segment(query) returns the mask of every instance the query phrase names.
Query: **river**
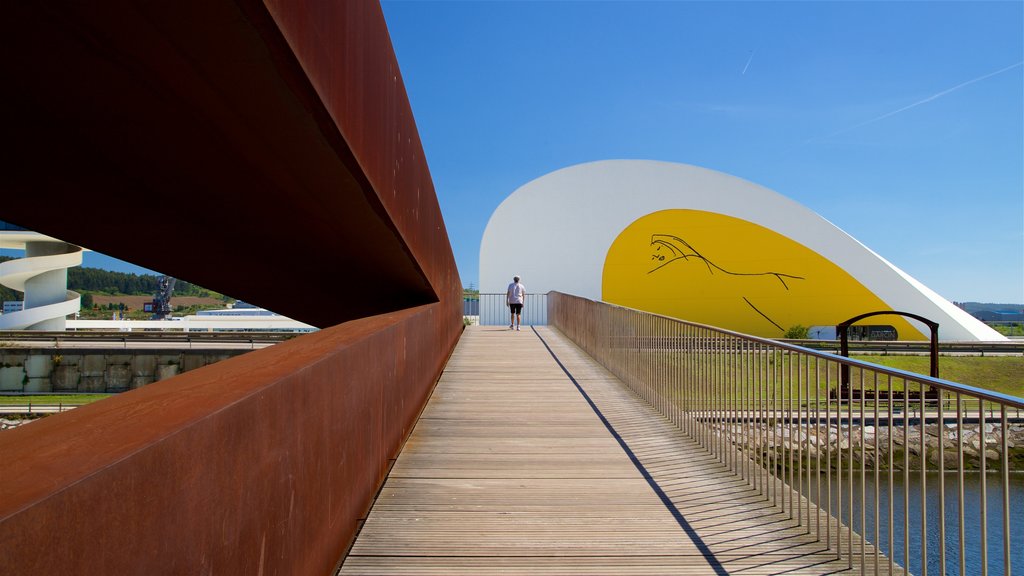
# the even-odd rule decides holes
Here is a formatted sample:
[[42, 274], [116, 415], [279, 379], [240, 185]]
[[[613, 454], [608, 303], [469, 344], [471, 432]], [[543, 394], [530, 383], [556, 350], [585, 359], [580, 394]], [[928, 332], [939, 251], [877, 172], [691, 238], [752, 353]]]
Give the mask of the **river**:
[[[968, 471], [964, 476], [965, 575], [981, 574], [981, 473]], [[987, 553], [988, 575], [1004, 574], [1001, 473], [988, 473], [987, 478]], [[1024, 472], [1010, 472], [1010, 546], [1011, 564], [1018, 573], [1024, 573]], [[955, 472], [945, 474], [946, 558], [946, 574], [959, 574], [959, 549], [957, 495], [957, 476]], [[926, 473], [928, 574], [940, 575], [939, 542], [939, 476], [937, 472]], [[921, 575], [921, 527], [920, 472], [911, 472], [908, 488], [910, 517], [909, 536], [909, 569], [912, 574]], [[898, 565], [903, 565], [903, 533], [904, 483], [902, 473], [896, 472], [893, 479], [895, 527], [893, 537], [894, 559]], [[878, 529], [881, 552], [889, 554], [888, 513], [888, 474], [883, 472], [880, 476], [879, 509], [882, 522]], [[865, 511], [868, 540], [874, 540], [874, 473], [868, 470], [865, 487], [867, 507]], [[849, 505], [847, 501], [848, 487], [843, 485], [843, 521], [848, 524]], [[853, 524], [856, 532], [863, 533], [860, 522], [861, 510], [858, 505], [854, 510]], [[853, 486], [855, 498], [859, 498], [861, 487], [859, 472], [855, 472]], [[836, 500], [833, 496], [833, 513], [837, 510]], [[859, 553], [856, 541], [853, 549]]]

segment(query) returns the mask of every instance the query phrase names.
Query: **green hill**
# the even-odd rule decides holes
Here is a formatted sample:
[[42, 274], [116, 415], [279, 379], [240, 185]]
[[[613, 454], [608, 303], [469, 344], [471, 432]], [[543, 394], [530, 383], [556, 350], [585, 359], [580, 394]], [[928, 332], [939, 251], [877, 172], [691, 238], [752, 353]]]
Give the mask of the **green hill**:
[[[158, 287], [159, 276], [154, 275], [117, 272], [87, 267], [76, 267], [68, 269], [68, 289], [85, 294], [131, 295], [139, 296], [154, 294]], [[178, 279], [173, 290], [176, 296], [190, 296], [219, 298], [220, 294]], [[10, 300], [22, 300], [22, 294], [0, 284], [0, 302]], [[6, 256], [0, 256], [0, 262], [14, 259]]]

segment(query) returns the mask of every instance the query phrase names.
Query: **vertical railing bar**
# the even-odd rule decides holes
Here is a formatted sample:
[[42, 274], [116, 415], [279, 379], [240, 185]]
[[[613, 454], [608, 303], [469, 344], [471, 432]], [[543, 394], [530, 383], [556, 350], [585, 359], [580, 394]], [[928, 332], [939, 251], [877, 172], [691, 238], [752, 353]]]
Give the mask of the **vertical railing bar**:
[[681, 323], [676, 323], [673, 330], [672, 365], [673, 369], [672, 374], [675, 399], [674, 413], [677, 425], [682, 432], [686, 433], [685, 420], [685, 399], [686, 397], [684, 380], [682, 338], [682, 331], [686, 325]]
[[700, 415], [703, 395], [702, 392], [702, 382], [700, 374], [700, 366], [698, 360], [700, 356], [699, 349], [698, 329], [691, 326], [688, 338], [688, 343], [690, 347], [690, 354], [689, 365], [691, 384], [691, 392], [693, 396], [691, 398], [691, 417], [693, 422], [694, 438], [698, 444], [702, 444], [702, 439], [703, 427], [700, 421]]
[[736, 471], [740, 477], [746, 479], [746, 456], [744, 432], [745, 430], [743, 417], [744, 399], [741, 393], [743, 383], [742, 372], [743, 368], [742, 341], [735, 338], [729, 338], [729, 353], [732, 360], [733, 370], [732, 378], [733, 382], [733, 406], [734, 416], [732, 425], [734, 432], [733, 436], [734, 440], [732, 448], [736, 458]]
[[737, 441], [734, 447], [739, 458], [737, 465], [741, 477], [747, 480], [747, 459], [748, 453], [746, 441], [746, 399], [745, 388], [746, 384], [745, 371], [745, 341], [738, 339], [732, 339], [730, 346], [730, 353], [734, 356], [735, 376], [734, 393], [735, 419], [734, 424]]
[[730, 387], [731, 376], [729, 372], [731, 358], [727, 350], [727, 338], [723, 335], [719, 335], [719, 350], [722, 378], [722, 391], [723, 395], [722, 406], [723, 421], [722, 436], [723, 449], [728, 469], [734, 473], [735, 455], [731, 445], [732, 417], [732, 407]]
[[785, 466], [784, 423], [784, 400], [782, 393], [783, 367], [782, 369], [781, 351], [773, 349], [773, 358], [777, 359], [773, 366], [773, 390], [774, 398], [773, 415], [776, 421], [773, 431], [776, 435], [776, 440], [773, 451], [776, 459], [774, 467], [776, 484], [774, 490], [776, 496], [780, 501], [781, 511], [786, 512], [786, 503], [784, 490], [786, 470]]
[[717, 458], [717, 453], [715, 447], [717, 439], [714, 428], [715, 424], [715, 419], [714, 404], [715, 400], [714, 389], [714, 368], [710, 353], [712, 345], [710, 336], [708, 331], [705, 328], [702, 332], [702, 349], [706, 396], [707, 397], [706, 404], [705, 417], [704, 421], [707, 441], [706, 447], [710, 454]]
[[714, 451], [720, 463], [726, 464], [724, 452], [722, 450], [722, 419], [721, 403], [723, 395], [720, 390], [721, 386], [721, 363], [718, 358], [718, 343], [714, 333], [709, 330], [709, 354], [710, 370], [712, 386], [712, 429], [714, 433], [713, 440]]
[[709, 436], [709, 450], [717, 460], [719, 455], [717, 448], [718, 437], [716, 428], [717, 424], [717, 419], [716, 404], [717, 398], [716, 391], [715, 366], [713, 356], [713, 339], [709, 330], [705, 330], [705, 359], [706, 373], [708, 381], [708, 408], [706, 421], [710, 435]]
[[760, 492], [758, 484], [760, 475], [757, 463], [757, 444], [758, 430], [756, 384], [756, 343], [749, 343], [746, 347], [747, 368], [746, 372], [749, 385], [749, 393], [748, 405], [750, 409], [748, 413], [749, 417], [749, 433], [750, 451], [749, 473], [753, 482], [753, 486]]
[[836, 469], [837, 491], [837, 506], [836, 515], [837, 537], [837, 559], [841, 559], [842, 553], [842, 532], [843, 500], [844, 500], [842, 476], [844, 471], [842, 457], [843, 450], [842, 445], [843, 439], [842, 416], [842, 378], [841, 376], [843, 367], [840, 363], [836, 365], [840, 376], [837, 383], [836, 394], [836, 432], [837, 436], [836, 445], [836, 456], [837, 462]]
[[723, 344], [726, 361], [725, 363], [728, 368], [726, 371], [726, 389], [729, 396], [727, 400], [728, 416], [728, 431], [727, 451], [731, 464], [730, 468], [734, 474], [738, 474], [738, 445], [735, 440], [735, 428], [737, 413], [735, 404], [736, 400], [735, 387], [735, 366], [734, 362], [735, 358], [731, 350], [731, 341], [728, 337], [722, 336]]
[[821, 518], [820, 509], [822, 505], [821, 494], [821, 444], [822, 440], [820, 410], [821, 406], [820, 399], [820, 382], [819, 361], [819, 357], [814, 357], [813, 361], [814, 373], [814, 378], [815, 434], [816, 441], [815, 450], [815, 465], [816, 501], [819, 509], [816, 513], [816, 519], [817, 541], [821, 542]]
[[921, 524], [921, 576], [927, 576], [928, 553], [927, 542], [927, 481], [926, 477], [927, 469], [926, 438], [926, 389], [923, 382], [919, 382], [920, 404], [920, 470], [919, 474], [920, 482], [920, 498], [921, 510], [920, 514]]
[[726, 427], [728, 418], [728, 397], [726, 379], [726, 357], [724, 356], [722, 344], [722, 336], [718, 335], [715, 339], [716, 361], [717, 386], [718, 390], [717, 399], [718, 399], [719, 431], [719, 439], [718, 443], [720, 454], [720, 460], [729, 470], [731, 460], [729, 452], [726, 448], [727, 440], [728, 440]]
[[874, 478], [873, 490], [874, 510], [874, 566], [875, 574], [879, 574], [880, 552], [880, 473], [879, 468], [880, 460], [879, 441], [880, 429], [879, 398], [878, 373], [873, 371], [873, 400], [874, 432], [873, 444], [874, 450], [873, 466]]
[[848, 568], [852, 569], [853, 551], [854, 519], [855, 505], [854, 498], [853, 481], [854, 465], [853, 458], [854, 452], [853, 441], [854, 437], [853, 432], [853, 390], [852, 377], [847, 382], [848, 397], [847, 412], [848, 449], [847, 460], [848, 470], [847, 474], [848, 506]]
[[788, 435], [788, 441], [784, 440], [783, 447], [787, 450], [784, 465], [787, 469], [786, 475], [788, 488], [787, 493], [789, 500], [789, 517], [791, 521], [794, 517], [794, 496], [797, 486], [794, 477], [794, 460], [793, 456], [794, 450], [793, 444], [794, 440], [793, 427], [793, 396], [792, 392], [793, 372], [793, 366], [791, 353], [788, 349], [784, 351], [784, 365], [786, 366], [784, 388], [786, 396], [786, 431]]
[[[772, 485], [771, 490], [774, 505], [778, 506], [778, 469], [779, 465], [778, 436], [778, 431], [779, 427], [777, 423], [778, 416], [777, 411], [777, 398], [778, 394], [776, 373], [778, 368], [774, 361], [775, 357], [775, 349], [772, 347], [771, 352], [772, 363], [769, 365], [771, 369], [771, 376], [770, 389], [771, 396], [770, 409], [772, 424], [771, 428], [772, 436], [771, 457], [772, 461]], [[784, 500], [782, 505], [784, 508]]]
[[1010, 576], [1011, 572], [1010, 515], [1009, 470], [1010, 466], [1008, 448], [1008, 426], [1007, 407], [1004, 403], [1000, 405], [1001, 433], [1000, 449], [1001, 453], [1002, 490], [1003, 536], [1004, 576]]
[[714, 374], [713, 367], [709, 352], [711, 348], [711, 342], [708, 331], [705, 328], [702, 332], [702, 350], [704, 353], [703, 369], [707, 396], [704, 422], [706, 435], [706, 448], [716, 459], [715, 444], [716, 438], [714, 432]]
[[741, 365], [742, 357], [736, 346], [740, 340], [729, 337], [729, 357], [732, 361], [732, 446], [730, 450], [733, 454], [735, 474], [744, 479], [743, 470], [745, 451], [743, 447], [743, 421], [740, 417], [742, 406], [739, 392], [742, 370]]
[[987, 576], [988, 568], [987, 549], [988, 545], [987, 540], [987, 448], [986, 421], [984, 409], [985, 401], [979, 398], [979, 409], [980, 471], [980, 512], [981, 534], [980, 553], [981, 551], [981, 576]]
[[892, 375], [887, 375], [886, 387], [887, 391], [887, 408], [888, 414], [887, 429], [888, 445], [887, 449], [888, 459], [888, 490], [887, 494], [888, 510], [888, 544], [889, 574], [893, 574], [895, 553], [894, 546], [894, 531], [895, 527], [894, 518], [894, 467], [893, 463], [894, 441], [894, 422], [895, 416], [893, 412], [893, 390]]
[[761, 440], [759, 451], [762, 474], [761, 490], [766, 500], [770, 500], [769, 488], [770, 480], [769, 469], [770, 463], [767, 448], [768, 444], [767, 385], [767, 366], [765, 346], [758, 343], [758, 386], [760, 426], [759, 433]]
[[743, 384], [743, 408], [744, 412], [743, 439], [745, 449], [744, 472], [744, 476], [751, 487], [756, 488], [756, 484], [753, 477], [752, 458], [753, 454], [751, 437], [752, 433], [752, 394], [748, 391], [751, 381], [750, 370], [751, 362], [751, 358], [749, 354], [749, 342], [744, 340], [741, 344]]
[[866, 443], [864, 434], [865, 424], [865, 405], [866, 401], [865, 378], [864, 370], [862, 368], [859, 372], [859, 389], [860, 393], [859, 412], [860, 473], [860, 567], [861, 575], [865, 574], [867, 562], [866, 555], [867, 536], [866, 515], [867, 504], [866, 489]]
[[774, 488], [774, 428], [771, 423], [775, 417], [771, 412], [773, 400], [772, 387], [773, 377], [771, 371], [774, 365], [769, 362], [770, 354], [774, 354], [768, 345], [762, 345], [761, 359], [762, 367], [761, 374], [762, 380], [761, 384], [763, 436], [764, 440], [762, 447], [763, 459], [765, 463], [765, 491], [766, 499], [775, 503]]
[[[826, 419], [825, 437], [826, 457], [826, 504], [827, 508], [826, 525], [826, 533], [827, 549], [831, 549], [832, 545], [831, 530], [833, 516], [832, 509], [832, 473], [833, 469], [832, 452], [832, 427], [831, 374], [832, 362], [825, 361]], [[837, 535], [838, 533], [838, 520], [837, 522]]]
[[944, 447], [945, 441], [944, 390], [937, 389], [938, 394], [937, 403], [937, 431], [938, 445], [937, 450], [938, 464], [939, 532], [939, 568], [940, 576], [946, 576], [946, 530], [945, 509], [945, 481], [944, 477], [945, 467], [945, 452]]
[[962, 576], [966, 574], [965, 544], [965, 498], [964, 489], [963, 414], [964, 408], [961, 393], [956, 392], [956, 400], [957, 422], [956, 426], [957, 434], [957, 466], [958, 488], [958, 531], [959, 547], [958, 551], [959, 565], [959, 574]]
[[705, 449], [714, 456], [713, 415], [713, 393], [712, 389], [713, 381], [708, 350], [710, 346], [710, 342], [705, 329], [701, 329], [702, 375], [703, 386], [705, 390], [704, 413], [703, 423], [705, 439]]
[[681, 332], [682, 341], [680, 341], [682, 378], [682, 387], [684, 396], [682, 403], [684, 407], [683, 413], [686, 423], [688, 433], [691, 439], [695, 439], [695, 432], [693, 414], [693, 400], [694, 396], [693, 383], [690, 361], [691, 354], [691, 342], [689, 338], [690, 328], [688, 325], [684, 325]]
[[760, 493], [768, 500], [768, 455], [767, 451], [768, 441], [768, 416], [766, 408], [767, 394], [766, 383], [768, 379], [764, 372], [767, 364], [764, 360], [764, 345], [759, 343], [755, 346], [757, 353], [757, 385], [758, 407], [758, 435], [761, 440], [758, 447], [758, 462], [762, 468], [757, 472], [761, 479]]
[[804, 494], [803, 459], [804, 453], [803, 449], [804, 423], [802, 407], [803, 389], [802, 390], [803, 383], [801, 371], [802, 363], [802, 355], [796, 355], [795, 358], [797, 363], [796, 370], [796, 379], [797, 389], [796, 408], [797, 428], [796, 426], [797, 458], [797, 482], [798, 486], [797, 507], [797, 514], [798, 526], [803, 525], [803, 517], [804, 507], [803, 500]]
[[902, 379], [903, 387], [903, 438], [904, 444], [903, 481], [903, 536], [904, 570], [909, 572], [910, 568], [909, 559], [909, 518], [910, 514], [909, 505], [909, 479], [910, 457], [909, 446], [910, 448], [909, 429], [909, 411], [910, 407], [909, 402], [909, 387], [906, 379]]
[[751, 370], [753, 411], [752, 416], [752, 429], [754, 457], [752, 466], [757, 478], [758, 495], [764, 495], [765, 465], [763, 455], [763, 426], [761, 384], [762, 384], [760, 371], [763, 364], [760, 355], [760, 344], [755, 342], [751, 348]]
[[800, 367], [803, 372], [804, 402], [803, 406], [804, 422], [804, 432], [802, 437], [801, 446], [804, 446], [806, 477], [805, 490], [803, 502], [806, 507], [806, 515], [807, 519], [806, 534], [810, 534], [812, 521], [811, 518], [812, 509], [811, 504], [811, 484], [812, 480], [811, 473], [811, 460], [810, 440], [811, 436], [810, 429], [811, 424], [810, 409], [810, 376], [809, 372], [810, 356], [800, 355], [801, 361]]

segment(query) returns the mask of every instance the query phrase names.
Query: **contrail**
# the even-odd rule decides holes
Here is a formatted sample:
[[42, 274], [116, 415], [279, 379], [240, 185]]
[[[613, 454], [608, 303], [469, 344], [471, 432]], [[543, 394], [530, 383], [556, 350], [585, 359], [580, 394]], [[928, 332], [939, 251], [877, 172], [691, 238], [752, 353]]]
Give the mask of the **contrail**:
[[804, 142], [801, 146], [807, 144], [836, 136], [879, 121], [937, 99], [962, 88], [1008, 71], [1024, 65], [1024, 60], [998, 70], [964, 82], [923, 99], [898, 109], [854, 125], [826, 135], [810, 139]]
[[756, 49], [752, 51], [741, 73], [741, 75], [745, 75], [755, 54], [756, 54]]

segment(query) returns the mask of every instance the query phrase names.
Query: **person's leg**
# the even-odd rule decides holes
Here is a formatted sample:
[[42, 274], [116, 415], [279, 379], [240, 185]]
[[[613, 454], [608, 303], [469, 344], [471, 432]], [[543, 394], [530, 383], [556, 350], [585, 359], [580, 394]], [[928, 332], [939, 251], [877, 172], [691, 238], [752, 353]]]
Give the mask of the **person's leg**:
[[514, 327], [515, 312], [514, 308], [510, 305], [510, 329], [513, 329]]

